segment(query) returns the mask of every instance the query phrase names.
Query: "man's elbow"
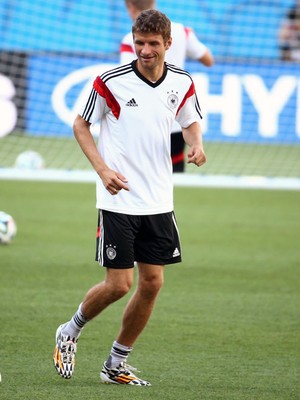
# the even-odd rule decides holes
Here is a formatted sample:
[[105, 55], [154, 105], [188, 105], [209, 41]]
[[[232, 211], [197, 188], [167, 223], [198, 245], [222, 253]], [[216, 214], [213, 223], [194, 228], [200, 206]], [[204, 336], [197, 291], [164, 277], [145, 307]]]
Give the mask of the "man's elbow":
[[213, 57], [209, 59], [206, 64], [207, 67], [212, 67], [214, 65], [214, 61]]
[[204, 56], [199, 59], [200, 62], [207, 67], [212, 67], [214, 64], [214, 58], [210, 52], [208, 51], [207, 51]]

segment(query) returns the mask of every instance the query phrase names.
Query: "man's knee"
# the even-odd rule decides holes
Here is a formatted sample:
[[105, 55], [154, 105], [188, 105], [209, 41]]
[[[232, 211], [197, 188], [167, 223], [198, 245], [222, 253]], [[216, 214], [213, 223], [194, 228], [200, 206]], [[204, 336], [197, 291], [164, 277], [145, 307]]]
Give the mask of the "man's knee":
[[132, 286], [124, 283], [119, 283], [121, 284], [115, 284], [110, 286], [110, 292], [113, 298], [115, 298], [115, 300], [117, 300], [123, 297], [128, 293]]
[[161, 275], [157, 274], [152, 274], [154, 275], [149, 275], [140, 279], [139, 286], [139, 288], [143, 296], [151, 297], [155, 297], [163, 286], [163, 278]]
[[105, 284], [113, 299], [117, 300], [123, 297], [129, 292], [131, 288], [133, 283], [133, 279], [131, 274], [129, 274], [124, 271], [124, 274], [120, 273], [119, 269], [118, 272], [114, 273], [115, 272], [110, 272], [107, 276]]

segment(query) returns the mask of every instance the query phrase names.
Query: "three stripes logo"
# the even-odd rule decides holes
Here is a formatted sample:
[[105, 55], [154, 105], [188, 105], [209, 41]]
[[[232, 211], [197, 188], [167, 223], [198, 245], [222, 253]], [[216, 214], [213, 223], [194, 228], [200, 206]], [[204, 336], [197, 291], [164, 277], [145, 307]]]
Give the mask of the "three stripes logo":
[[132, 99], [127, 102], [126, 105], [127, 106], [133, 107], [137, 107], [138, 105], [133, 97]]
[[180, 256], [180, 253], [177, 247], [176, 247], [173, 253], [173, 257], [177, 257]]

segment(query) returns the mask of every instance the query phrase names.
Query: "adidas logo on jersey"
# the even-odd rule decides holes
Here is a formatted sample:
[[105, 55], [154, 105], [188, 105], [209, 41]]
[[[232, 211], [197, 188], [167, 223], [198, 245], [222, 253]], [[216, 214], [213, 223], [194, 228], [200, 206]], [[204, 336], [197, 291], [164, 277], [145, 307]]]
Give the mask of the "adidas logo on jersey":
[[134, 107], [138, 106], [138, 105], [133, 97], [131, 100], [126, 103], [126, 106]]
[[173, 257], [177, 257], [180, 256], [180, 253], [177, 247], [176, 247], [173, 253]]

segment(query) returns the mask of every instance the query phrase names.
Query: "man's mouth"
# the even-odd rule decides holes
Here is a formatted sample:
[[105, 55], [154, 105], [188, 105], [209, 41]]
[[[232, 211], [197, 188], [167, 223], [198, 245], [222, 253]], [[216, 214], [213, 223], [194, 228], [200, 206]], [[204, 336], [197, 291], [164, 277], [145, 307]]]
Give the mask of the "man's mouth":
[[147, 56], [149, 57], [141, 56], [142, 59], [147, 61], [148, 60], [154, 59], [153, 58], [153, 56]]

